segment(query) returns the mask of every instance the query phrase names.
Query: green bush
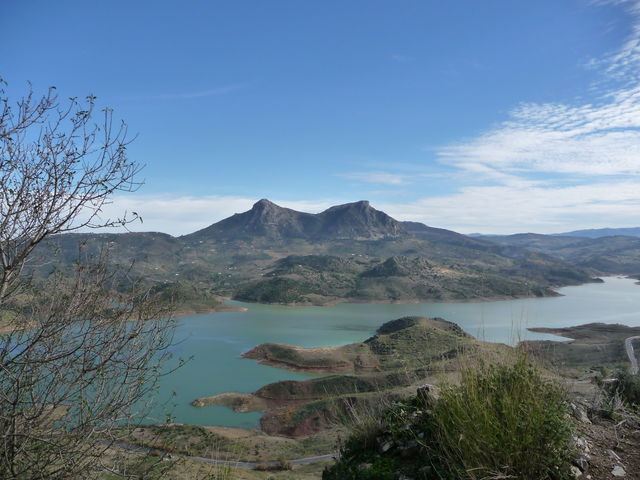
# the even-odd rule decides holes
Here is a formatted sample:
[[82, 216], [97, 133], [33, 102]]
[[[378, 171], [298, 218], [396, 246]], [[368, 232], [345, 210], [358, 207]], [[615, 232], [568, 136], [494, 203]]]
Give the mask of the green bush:
[[463, 374], [460, 385], [445, 387], [433, 410], [432, 418], [441, 466], [445, 466], [450, 472], [449, 478], [466, 478], [475, 479], [516, 477], [514, 478], [542, 479], [570, 478], [569, 468], [571, 425], [565, 417], [566, 409], [565, 394], [559, 386], [543, 379], [538, 370], [521, 357], [514, 366], [481, 366], [467, 370]]
[[289, 471], [293, 469], [293, 464], [287, 459], [283, 457], [281, 457], [278, 459], [280, 470], [285, 471]]
[[612, 397], [616, 396], [626, 404], [632, 407], [640, 408], [640, 373], [632, 373], [626, 369], [619, 369], [615, 375], [617, 381], [608, 383], [604, 383], [600, 377], [597, 382], [602, 388], [608, 396]]
[[640, 374], [637, 373], [633, 374], [627, 370], [622, 372], [618, 376], [619, 383], [618, 386], [618, 391], [622, 399], [631, 406], [640, 407]]
[[340, 462], [323, 473], [326, 480], [348, 479], [358, 480], [395, 478], [401, 472], [413, 478], [432, 479], [480, 479], [515, 478], [531, 480], [561, 480], [570, 478], [571, 425], [566, 416], [567, 409], [564, 391], [557, 385], [542, 378], [539, 371], [523, 357], [513, 365], [481, 365], [467, 369], [463, 372], [460, 384], [444, 386], [437, 400], [430, 397], [416, 397], [393, 406], [384, 415], [375, 440], [355, 435], [346, 441]]

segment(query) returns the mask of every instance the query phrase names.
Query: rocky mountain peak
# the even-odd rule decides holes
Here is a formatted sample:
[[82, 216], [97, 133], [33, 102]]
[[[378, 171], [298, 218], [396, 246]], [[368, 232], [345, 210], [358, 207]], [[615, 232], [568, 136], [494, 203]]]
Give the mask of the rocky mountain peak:
[[347, 203], [333, 206], [321, 213], [341, 211], [348, 210], [358, 211], [376, 210], [370, 206], [370, 202], [366, 200], [362, 200], [355, 202]]
[[368, 201], [364, 200], [332, 207], [319, 214], [323, 222], [323, 234], [336, 238], [365, 239], [377, 239], [404, 236], [406, 232], [400, 223], [385, 213], [372, 207]]
[[245, 213], [251, 218], [251, 221], [266, 221], [271, 222], [275, 220], [285, 218], [296, 213], [295, 211], [281, 207], [267, 199], [261, 199], [253, 205], [252, 209]]
[[278, 209], [282, 208], [265, 198], [258, 200], [252, 207], [252, 210], [256, 210], [261, 211], [272, 209]]
[[313, 241], [321, 239], [326, 240], [342, 240], [346, 239], [359, 240], [372, 240], [406, 235], [406, 231], [400, 223], [383, 212], [376, 210], [366, 200], [334, 206], [318, 214], [300, 212], [279, 206], [267, 199], [263, 198], [255, 203], [250, 210], [230, 217], [192, 235], [196, 238], [204, 237], [226, 239], [242, 238], [247, 239], [261, 237], [280, 241], [295, 238], [301, 238]]

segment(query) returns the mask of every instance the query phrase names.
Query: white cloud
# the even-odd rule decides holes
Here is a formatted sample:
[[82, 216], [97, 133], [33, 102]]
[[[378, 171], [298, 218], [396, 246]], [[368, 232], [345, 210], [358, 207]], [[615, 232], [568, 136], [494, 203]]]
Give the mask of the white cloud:
[[403, 185], [410, 183], [408, 175], [379, 171], [375, 171], [373, 172], [362, 172], [339, 174], [337, 176], [362, 182], [368, 183], [388, 185]]
[[607, 81], [598, 83], [599, 98], [593, 103], [523, 103], [510, 112], [508, 119], [476, 137], [436, 149], [436, 160], [454, 168], [471, 184], [450, 195], [423, 199], [403, 205], [388, 205], [384, 207], [399, 218], [417, 220], [466, 232], [478, 231], [501, 233], [524, 231], [555, 232], [577, 228], [640, 225], [640, 1], [615, 1], [629, 10], [634, 21], [629, 37], [619, 50], [602, 59], [593, 60], [589, 65], [599, 69]]
[[439, 161], [465, 169], [484, 169], [506, 173], [547, 172], [583, 175], [640, 175], [640, 86], [611, 92], [601, 105], [524, 104], [511, 112], [510, 119], [484, 134], [464, 142], [447, 146], [437, 151]]
[[[136, 221], [128, 225], [127, 229], [131, 231], [157, 231], [171, 234], [175, 236], [187, 234], [206, 227], [235, 213], [241, 213], [250, 209], [258, 199], [238, 196], [175, 196], [167, 195], [123, 195], [115, 197], [112, 203], [104, 207], [101, 218], [120, 218], [126, 212], [135, 212], [142, 218], [142, 222]], [[319, 212], [334, 204], [333, 201], [284, 201], [274, 200], [278, 205], [300, 211]], [[125, 231], [120, 228], [110, 231]]]
[[424, 198], [403, 204], [389, 204], [379, 203], [374, 206], [383, 210], [395, 218], [402, 220], [418, 221], [433, 226], [451, 229], [465, 233], [479, 232], [488, 233], [510, 233], [533, 231], [540, 233], [555, 233], [579, 228], [624, 227], [640, 225], [640, 180], [627, 180], [609, 183], [559, 187], [532, 186], [524, 189], [511, 185], [481, 186], [469, 186], [452, 195]]
[[627, 82], [637, 82], [640, 78], [640, 2], [637, 0], [619, 0], [612, 2], [625, 6], [634, 18], [635, 24], [633, 25], [631, 34], [621, 48], [616, 52], [603, 59], [602, 63], [606, 65], [606, 70], [609, 75]]
[[[621, 48], [602, 59], [595, 59], [588, 63], [601, 71], [606, 81], [595, 86], [601, 97], [592, 103], [523, 103], [511, 112], [508, 119], [476, 137], [436, 149], [436, 159], [458, 171], [447, 176], [465, 181], [466, 186], [451, 194], [424, 198], [403, 203], [373, 202], [373, 206], [400, 220], [412, 220], [463, 232], [508, 233], [527, 231], [551, 233], [582, 228], [640, 226], [640, 1], [618, 0], [598, 0], [594, 3], [619, 3], [629, 10], [634, 20], [633, 28]], [[236, 213], [248, 210], [257, 199], [235, 196], [180, 196], [119, 196], [106, 212], [116, 216], [124, 210], [139, 212], [145, 223], [130, 226], [137, 231], [163, 231], [176, 235], [189, 233]], [[381, 170], [340, 174], [342, 178], [375, 185], [400, 186], [418, 182], [430, 175], [394, 164], [395, 172], [386, 166], [373, 166]], [[338, 199], [294, 202], [276, 200], [277, 204], [302, 211], [317, 212], [345, 200]], [[199, 92], [166, 95], [162, 98], [191, 98], [228, 93], [246, 84]], [[403, 61], [403, 56], [396, 56], [395, 61]]]
[[597, 85], [600, 97], [597, 102], [586, 104], [573, 104], [551, 103], [546, 104], [524, 103], [510, 113], [509, 119], [476, 138], [446, 146], [437, 151], [438, 159], [444, 163], [466, 169], [485, 169], [508, 174], [538, 173], [543, 172], [590, 176], [597, 175], [640, 175], [640, 0], [608, 0], [594, 3], [615, 3], [625, 6], [634, 21], [626, 42], [616, 51], [601, 59], [593, 59], [589, 64], [599, 69], [608, 82]]
[[[373, 206], [400, 220], [418, 221], [433, 226], [452, 229], [460, 232], [509, 233], [528, 231], [551, 233], [573, 229], [640, 225], [640, 181], [628, 181], [564, 187], [529, 186], [526, 190], [517, 185], [469, 186], [456, 193], [444, 196], [423, 198], [407, 203], [373, 202]], [[239, 196], [214, 196], [129, 195], [115, 197], [114, 202], [105, 208], [103, 217], [118, 217], [125, 211], [139, 213], [144, 223], [135, 222], [129, 225], [129, 231], [159, 231], [177, 236], [193, 232], [232, 215], [249, 210], [258, 199]], [[275, 199], [274, 203], [294, 210], [317, 213], [333, 205], [357, 199], [329, 199], [302, 201], [286, 201]]]

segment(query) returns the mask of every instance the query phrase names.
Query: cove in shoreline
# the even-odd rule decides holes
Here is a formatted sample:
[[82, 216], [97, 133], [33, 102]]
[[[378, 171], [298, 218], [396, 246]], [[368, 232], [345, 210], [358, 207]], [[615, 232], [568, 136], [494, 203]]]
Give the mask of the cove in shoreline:
[[[440, 317], [458, 324], [467, 332], [482, 340], [516, 344], [519, 340], [548, 339], [559, 340], [557, 336], [526, 331], [528, 327], [563, 327], [595, 322], [637, 325], [640, 318], [640, 290], [633, 279], [606, 277], [605, 282], [563, 288], [558, 291], [562, 296], [485, 302], [391, 304], [377, 303], [342, 303], [329, 307], [261, 305], [228, 300], [227, 305], [243, 307], [248, 311], [193, 315], [177, 318], [176, 344], [172, 351], [176, 358], [193, 358], [185, 367], [161, 380], [159, 398], [168, 398], [176, 391], [170, 411], [176, 422], [249, 428], [258, 425], [259, 413], [238, 414], [223, 406], [196, 408], [189, 404], [194, 399], [228, 392], [251, 393], [268, 383], [283, 380], [304, 380], [315, 376], [280, 369], [241, 358], [241, 354], [263, 343], [279, 343], [307, 347], [337, 346], [362, 341], [371, 336], [378, 327], [387, 321], [409, 315]], [[158, 407], [149, 421], [154, 423], [166, 420], [167, 407]]]

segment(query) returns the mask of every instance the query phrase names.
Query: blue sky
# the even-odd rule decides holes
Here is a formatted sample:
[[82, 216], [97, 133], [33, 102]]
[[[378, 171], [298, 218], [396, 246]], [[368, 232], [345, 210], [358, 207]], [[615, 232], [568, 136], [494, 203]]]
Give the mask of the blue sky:
[[38, 92], [55, 84], [62, 97], [95, 94], [101, 104], [111, 106], [138, 136], [129, 149], [131, 157], [144, 164], [145, 185], [135, 194], [117, 197], [105, 215], [135, 209], [145, 221], [130, 228], [184, 234], [247, 208], [263, 196], [288, 207], [317, 212], [333, 204], [366, 199], [395, 217], [468, 233], [559, 232], [578, 228], [640, 225], [640, 1], [539, 0], [534, 2], [504, 0], [428, 1], [260, 1], [34, 1], [6, 0], [0, 3], [0, 72], [13, 96], [23, 93], [29, 80]]

